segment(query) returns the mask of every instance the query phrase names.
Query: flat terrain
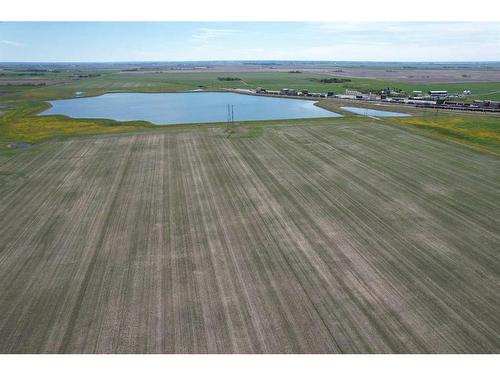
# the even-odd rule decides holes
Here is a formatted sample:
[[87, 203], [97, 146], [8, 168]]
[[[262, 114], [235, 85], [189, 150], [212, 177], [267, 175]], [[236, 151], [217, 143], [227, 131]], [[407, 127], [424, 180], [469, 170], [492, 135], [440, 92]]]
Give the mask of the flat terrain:
[[[229, 73], [217, 72], [114, 72], [103, 74], [98, 77], [79, 80], [69, 84], [53, 86], [32, 90], [31, 95], [48, 95], [54, 97], [58, 97], [66, 95], [74, 96], [75, 91], [81, 91], [93, 95], [114, 90], [123, 91], [143, 91], [148, 92], [190, 90], [197, 89], [216, 90], [224, 88], [241, 88], [246, 89], [260, 87], [273, 90], [279, 90], [283, 88], [290, 88], [299, 90], [306, 89], [312, 92], [333, 92], [337, 94], [344, 94], [346, 89], [353, 89], [365, 92], [377, 92], [388, 87], [399, 89], [411, 94], [413, 90], [420, 90], [424, 92], [431, 90], [447, 90], [451, 93], [461, 93], [465, 90], [472, 90], [472, 96], [468, 99], [479, 99], [500, 100], [500, 78], [486, 82], [459, 82], [449, 79], [442, 83], [431, 78], [416, 83], [410, 79], [405, 81], [400, 78], [397, 82], [387, 77], [381, 79], [348, 77], [346, 82], [334, 83], [324, 83], [320, 80], [336, 77], [336, 73], [329, 73], [305, 72], [298, 74], [283, 72], [233, 72]], [[241, 79], [236, 81], [222, 81], [217, 79], [222, 76]]]
[[[194, 68], [190, 71], [203, 73], [214, 72], [287, 73], [292, 70], [298, 70], [303, 73], [314, 74], [314, 73], [331, 75], [339, 77], [351, 77], [373, 79], [387, 80], [395, 82], [419, 83], [455, 83], [478, 82], [500, 82], [500, 68], [496, 67], [487, 69], [481, 69], [472, 67], [460, 68], [420, 68], [415, 66], [411, 67], [380, 67], [376, 68], [368, 66], [356, 67], [323, 66], [317, 67], [305, 64], [306, 65], [295, 65], [281, 66], [277, 67], [261, 66], [256, 65], [252, 66], [248, 65], [244, 67], [240, 66], [218, 66], [198, 68]], [[186, 70], [160, 70], [163, 72], [186, 72]]]
[[26, 149], [0, 151], [0, 353], [352, 353], [481, 353], [500, 352], [500, 174], [500, 158], [455, 143], [439, 141], [381, 121], [339, 121], [329, 125], [270, 126], [240, 131], [227, 139], [220, 127], [181, 130], [167, 129], [48, 142]]
[[488, 82], [500, 82], [500, 69], [482, 70], [460, 69], [420, 69], [414, 68], [400, 69], [388, 68], [384, 69], [356, 68], [341, 68], [343, 69], [330, 71], [329, 73], [338, 76], [388, 80], [398, 82], [403, 82], [419, 84], [420, 83], [443, 83]]
[[[364, 92], [377, 92], [388, 87], [406, 92], [410, 96], [413, 90], [420, 90], [424, 92], [431, 90], [447, 90], [452, 94], [460, 94], [465, 90], [472, 90], [472, 95], [464, 99], [470, 100], [475, 99], [500, 100], [500, 68], [480, 70], [469, 70], [437, 69], [417, 70], [386, 67], [385, 69], [365, 68], [356, 68], [286, 70], [270, 69], [243, 71], [232, 70], [216, 71], [210, 69], [182, 71], [158, 69], [154, 70], [98, 69], [86, 71], [84, 75], [78, 70], [66, 70], [55, 73], [51, 72], [27, 73], [22, 71], [16, 72], [0, 73], [0, 95], [9, 99], [22, 100], [44, 100], [75, 97], [75, 92], [81, 92], [85, 95], [96, 95], [112, 91], [159, 92], [202, 89], [209, 90], [217, 90], [231, 88], [254, 89], [258, 87], [274, 90], [289, 88], [300, 90], [306, 89], [312, 92], [332, 92], [342, 95], [348, 89], [360, 90]], [[322, 80], [338, 78], [338, 82], [322, 82]], [[240, 80], [226, 81], [218, 78], [237, 78]], [[297, 70], [301, 73], [289, 73]]]
[[[411, 95], [413, 90], [447, 90], [452, 94], [459, 94], [469, 89], [473, 93], [463, 99], [470, 102], [475, 99], [500, 100], [500, 65], [496, 63], [459, 63], [455, 64], [417, 63], [409, 65], [398, 63], [345, 63], [321, 62], [215, 62], [193, 63], [165, 63], [53, 64], [0, 64], [0, 150], [19, 142], [31, 143], [77, 136], [141, 131], [152, 127], [150, 123], [135, 121], [126, 123], [100, 119], [73, 119], [61, 116], [41, 117], [37, 115], [49, 107], [48, 100], [100, 95], [109, 92], [173, 92], [199, 90], [218, 91], [237, 89], [254, 89], [258, 87], [275, 90], [286, 88], [319, 92], [345, 93], [346, 88], [374, 93], [389, 88]], [[490, 116], [486, 119], [476, 114], [474, 118], [465, 113], [444, 114], [448, 121], [436, 121], [437, 113], [406, 106], [405, 110], [420, 118], [406, 121], [405, 125], [438, 132], [443, 136], [475, 146], [491, 149], [500, 147], [499, 117]], [[337, 107], [340, 102], [321, 105], [326, 108]]]

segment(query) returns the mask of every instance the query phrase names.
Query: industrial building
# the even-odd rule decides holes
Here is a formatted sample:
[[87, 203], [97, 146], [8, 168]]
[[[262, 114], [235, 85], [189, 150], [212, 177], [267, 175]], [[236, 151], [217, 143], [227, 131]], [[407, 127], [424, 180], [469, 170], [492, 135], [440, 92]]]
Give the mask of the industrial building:
[[439, 97], [439, 99], [448, 97], [449, 94], [448, 91], [442, 90], [432, 90], [428, 92], [428, 93], [431, 98], [438, 99]]

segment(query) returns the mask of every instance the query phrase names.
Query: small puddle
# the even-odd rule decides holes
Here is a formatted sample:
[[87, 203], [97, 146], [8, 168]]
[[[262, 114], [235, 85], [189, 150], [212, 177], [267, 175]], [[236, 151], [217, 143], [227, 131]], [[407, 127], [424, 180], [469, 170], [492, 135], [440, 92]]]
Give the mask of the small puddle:
[[34, 145], [27, 143], [12, 143], [8, 145], [9, 148], [14, 149], [20, 148], [22, 149], [31, 147]]

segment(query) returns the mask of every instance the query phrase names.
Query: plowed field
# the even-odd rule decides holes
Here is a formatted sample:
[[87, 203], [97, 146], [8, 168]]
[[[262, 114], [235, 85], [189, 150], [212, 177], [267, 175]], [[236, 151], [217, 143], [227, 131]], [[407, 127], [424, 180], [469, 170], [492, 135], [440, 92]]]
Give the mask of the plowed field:
[[249, 137], [225, 137], [221, 128], [161, 131], [65, 140], [0, 154], [0, 352], [5, 353], [461, 353], [500, 353], [500, 158], [451, 143], [444, 143], [377, 121], [355, 125], [338, 121], [336, 125], [271, 127]]

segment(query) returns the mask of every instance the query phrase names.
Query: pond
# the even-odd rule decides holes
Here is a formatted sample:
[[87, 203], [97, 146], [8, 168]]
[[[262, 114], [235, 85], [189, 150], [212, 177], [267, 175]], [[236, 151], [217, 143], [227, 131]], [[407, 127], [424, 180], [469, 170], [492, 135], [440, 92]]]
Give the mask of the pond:
[[122, 121], [143, 120], [159, 125], [166, 125], [192, 123], [226, 122], [228, 117], [228, 104], [233, 105], [234, 121], [246, 121], [328, 117], [337, 117], [342, 116], [314, 105], [314, 101], [297, 99], [291, 99], [216, 92], [192, 92], [188, 93], [111, 93], [100, 96], [48, 101], [53, 106], [40, 115], [64, 115], [75, 118], [102, 118]]
[[366, 116], [385, 117], [407, 117], [411, 116], [411, 115], [404, 113], [395, 112], [387, 111], [377, 110], [366, 108], [354, 107], [346, 106], [344, 107], [340, 107], [341, 109], [357, 114]]

